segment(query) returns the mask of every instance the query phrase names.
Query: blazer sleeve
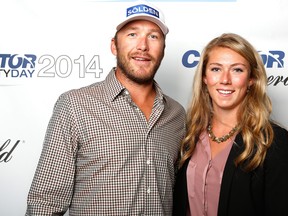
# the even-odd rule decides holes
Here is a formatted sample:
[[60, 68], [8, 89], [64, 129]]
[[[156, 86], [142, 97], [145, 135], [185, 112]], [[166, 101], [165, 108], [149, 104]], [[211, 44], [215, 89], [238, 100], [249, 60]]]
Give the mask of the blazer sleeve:
[[288, 131], [278, 126], [274, 126], [274, 139], [273, 143], [267, 152], [266, 159], [264, 163], [265, 177], [265, 210], [266, 214], [264, 215], [268, 215], [279, 216], [288, 215], [287, 194], [288, 196]]

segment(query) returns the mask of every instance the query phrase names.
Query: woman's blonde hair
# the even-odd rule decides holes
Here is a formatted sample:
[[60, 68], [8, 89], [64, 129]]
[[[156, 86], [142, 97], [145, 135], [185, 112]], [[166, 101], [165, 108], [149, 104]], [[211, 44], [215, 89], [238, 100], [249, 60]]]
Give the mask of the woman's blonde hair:
[[181, 145], [181, 157], [179, 163], [181, 167], [185, 161], [190, 158], [200, 135], [207, 127], [213, 112], [210, 95], [207, 92], [207, 87], [203, 81], [210, 52], [214, 47], [223, 47], [228, 48], [236, 52], [245, 58], [250, 63], [250, 77], [254, 81], [240, 106], [241, 113], [240, 111], [237, 116], [240, 130], [244, 143], [244, 150], [235, 160], [236, 166], [245, 164], [244, 169], [247, 171], [253, 170], [262, 164], [265, 158], [267, 149], [268, 149], [272, 142], [274, 134], [270, 120], [270, 114], [272, 110], [272, 104], [266, 92], [267, 82], [267, 77], [264, 65], [261, 57], [252, 45], [245, 39], [237, 34], [229, 33], [225, 33], [211, 41], [204, 49], [201, 55], [199, 63], [194, 76], [192, 95], [192, 99], [188, 108], [187, 115], [187, 133]]

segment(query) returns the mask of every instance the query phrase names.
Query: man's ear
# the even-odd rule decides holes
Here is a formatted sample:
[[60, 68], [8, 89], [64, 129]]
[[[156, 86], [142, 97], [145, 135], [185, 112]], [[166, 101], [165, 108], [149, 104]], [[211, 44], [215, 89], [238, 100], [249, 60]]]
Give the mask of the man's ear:
[[117, 51], [115, 42], [115, 38], [112, 38], [111, 41], [110, 49], [111, 49], [112, 54], [116, 56], [117, 55]]

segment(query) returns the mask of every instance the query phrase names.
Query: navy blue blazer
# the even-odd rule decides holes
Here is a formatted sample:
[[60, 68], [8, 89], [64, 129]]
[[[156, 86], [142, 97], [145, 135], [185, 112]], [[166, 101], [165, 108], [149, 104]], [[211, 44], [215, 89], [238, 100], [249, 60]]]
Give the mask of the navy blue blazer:
[[[235, 167], [234, 160], [243, 150], [244, 146], [242, 137], [239, 133], [235, 139], [236, 144], [233, 145], [229, 154], [224, 170], [220, 192], [218, 211], [218, 216], [281, 216], [288, 215], [288, 131], [278, 126], [274, 125], [273, 127], [275, 135], [273, 144], [271, 146], [268, 150], [263, 166], [258, 168], [251, 172], [246, 172], [241, 169], [241, 167]], [[186, 215], [188, 205], [187, 183], [186, 172], [189, 161], [188, 159], [177, 173], [174, 189], [173, 206], [173, 215], [178, 216]]]

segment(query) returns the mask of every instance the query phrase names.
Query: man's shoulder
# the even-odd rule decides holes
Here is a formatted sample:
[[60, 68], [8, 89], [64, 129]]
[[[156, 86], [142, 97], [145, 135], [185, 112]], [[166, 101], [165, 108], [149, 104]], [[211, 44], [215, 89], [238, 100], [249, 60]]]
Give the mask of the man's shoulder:
[[166, 104], [167, 107], [175, 111], [177, 111], [185, 115], [185, 110], [182, 104], [181, 104], [175, 99], [165, 94], [164, 95], [164, 96]]
[[103, 81], [101, 81], [99, 82], [93, 83], [89, 85], [88, 85], [78, 88], [71, 89], [62, 93], [59, 98], [68, 98], [73, 100], [77, 99], [75, 100], [83, 99], [87, 97], [95, 97], [93, 98], [103, 95], [104, 88]]
[[165, 94], [164, 95], [165, 101], [168, 101], [166, 102], [173, 106], [178, 107], [182, 109], [184, 109], [183, 105], [175, 99]]

